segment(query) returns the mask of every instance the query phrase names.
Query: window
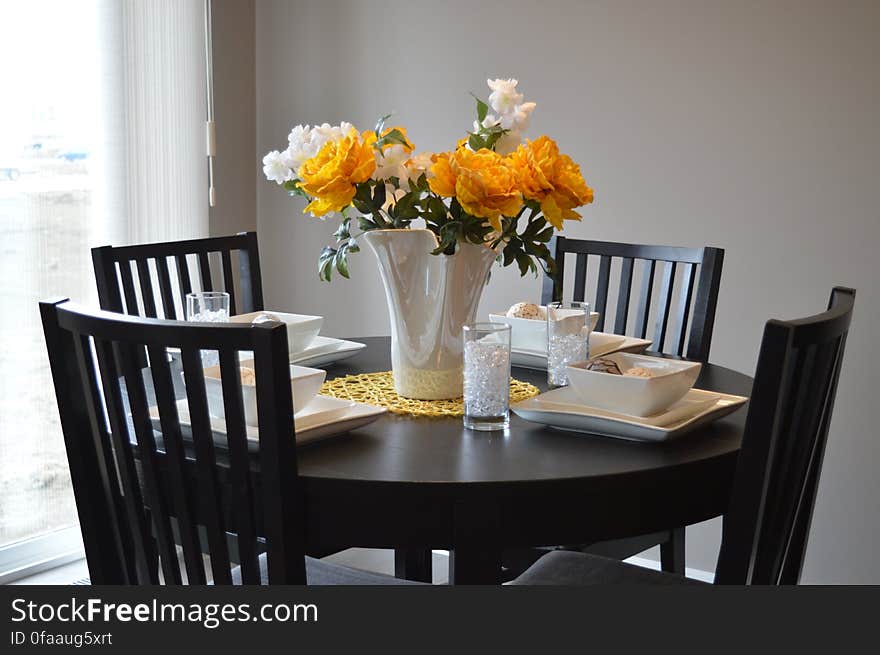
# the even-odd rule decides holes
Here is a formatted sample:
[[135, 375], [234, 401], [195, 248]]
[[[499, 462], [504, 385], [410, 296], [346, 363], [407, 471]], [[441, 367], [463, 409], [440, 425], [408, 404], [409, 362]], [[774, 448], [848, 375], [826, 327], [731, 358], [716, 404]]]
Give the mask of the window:
[[0, 418], [0, 572], [76, 548], [76, 514], [37, 304], [40, 299], [61, 295], [96, 306], [97, 302], [89, 248], [98, 245], [203, 236], [207, 233], [207, 188], [204, 138], [205, 90], [203, 1], [199, 0], [77, 0], [6, 0], [0, 6], [0, 59], [3, 69], [0, 109]]

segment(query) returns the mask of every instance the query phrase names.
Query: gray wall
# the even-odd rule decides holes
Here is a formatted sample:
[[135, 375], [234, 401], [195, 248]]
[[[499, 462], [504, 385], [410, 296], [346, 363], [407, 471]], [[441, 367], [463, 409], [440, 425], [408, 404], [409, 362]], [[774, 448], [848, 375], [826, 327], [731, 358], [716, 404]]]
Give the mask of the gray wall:
[[[261, 154], [284, 144], [291, 125], [347, 119], [364, 128], [393, 110], [419, 149], [448, 149], [472, 122], [472, 91], [486, 95], [485, 78], [516, 75], [528, 99], [538, 102], [530, 135], [550, 134], [582, 165], [597, 201], [566, 234], [577, 237], [727, 248], [712, 359], [713, 361], [752, 373], [764, 322], [769, 317], [791, 318], [823, 309], [832, 284], [858, 287], [857, 311], [844, 368], [803, 580], [821, 582], [880, 582], [873, 544], [880, 537], [880, 441], [872, 414], [880, 387], [880, 359], [874, 337], [880, 322], [880, 2], [257, 2], [257, 157], [253, 158], [268, 305], [327, 316], [326, 334], [382, 334], [389, 331], [383, 296], [371, 253], [365, 252], [352, 261], [354, 280], [318, 283], [315, 256], [336, 226], [300, 215], [301, 205], [261, 178], [257, 164]], [[485, 294], [480, 313], [539, 296], [540, 281], [497, 269]], [[688, 566], [713, 570], [720, 534], [715, 521], [688, 530]]]
[[255, 72], [255, 0], [213, 0], [214, 82], [215, 114], [217, 149], [214, 165], [214, 178], [217, 202], [215, 207], [209, 209], [209, 226], [211, 235], [222, 235], [256, 229], [256, 181], [254, 169], [256, 106]]

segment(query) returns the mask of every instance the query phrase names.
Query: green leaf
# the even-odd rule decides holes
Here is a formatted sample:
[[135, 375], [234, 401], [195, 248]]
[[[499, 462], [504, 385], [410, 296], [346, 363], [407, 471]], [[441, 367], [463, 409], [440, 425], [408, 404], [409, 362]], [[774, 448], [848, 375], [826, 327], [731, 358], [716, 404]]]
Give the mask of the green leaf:
[[448, 208], [441, 198], [434, 196], [430, 196], [427, 200], [426, 212], [430, 220], [438, 224], [445, 222], [448, 216]]
[[346, 245], [346, 252], [351, 253], [355, 253], [360, 252], [360, 248], [356, 241], [354, 237], [349, 239]]
[[432, 254], [453, 254], [455, 249], [455, 244], [457, 240], [461, 226], [461, 224], [455, 221], [451, 221], [446, 223], [439, 228], [439, 244], [432, 252]]
[[298, 196], [306, 199], [310, 199], [309, 195], [302, 189], [298, 185], [301, 181], [297, 179], [293, 180], [289, 180], [283, 183], [283, 188], [288, 191], [289, 196]]
[[542, 217], [537, 218], [539, 219], [532, 220], [528, 223], [521, 236], [525, 239], [533, 239], [546, 224], [546, 220]]
[[338, 242], [347, 241], [350, 237], [350, 226], [351, 218], [347, 216], [342, 222], [335, 232], [333, 234], [337, 241]]
[[347, 258], [347, 253], [346, 249], [342, 249], [336, 254], [335, 258], [335, 262], [336, 268], [341, 275], [346, 279], [350, 279]]
[[419, 211], [416, 204], [419, 199], [419, 197], [417, 193], [410, 192], [399, 198], [395, 204], [396, 211], [399, 217], [412, 220], [419, 216]]
[[395, 128], [390, 131], [385, 135], [377, 140], [373, 145], [374, 149], [381, 150], [385, 145], [394, 144], [398, 144], [406, 146], [409, 145], [407, 140], [401, 131]]
[[363, 202], [370, 202], [372, 198], [371, 195], [371, 188], [369, 183], [363, 183], [356, 185], [356, 192], [354, 198]]
[[471, 95], [475, 98], [476, 102], [478, 122], [482, 125], [483, 120], [485, 119], [488, 113], [489, 108], [487, 104], [478, 97], [472, 93]]
[[375, 126], [375, 132], [378, 137], [384, 129], [385, 123], [391, 116], [393, 114], [387, 114], [378, 120]]
[[366, 202], [359, 199], [353, 199], [352, 203], [355, 208], [362, 214], [368, 215], [373, 213], [373, 208], [372, 203], [368, 201]]
[[549, 250], [545, 244], [528, 241], [524, 241], [523, 243], [525, 251], [529, 254], [541, 258], [549, 257], [550, 255]]
[[386, 199], [386, 187], [384, 183], [380, 183], [375, 186], [373, 190], [372, 203], [373, 211], [377, 211], [381, 209], [385, 203]]
[[363, 217], [358, 217], [358, 228], [365, 232], [379, 228], [377, 224], [367, 218]]
[[538, 233], [534, 240], [545, 243], [550, 241], [556, 229], [551, 226]]
[[471, 134], [468, 139], [468, 144], [473, 151], [477, 151], [487, 146], [483, 138], [476, 134]]
[[525, 276], [525, 274], [531, 269], [529, 268], [534, 268], [534, 264], [532, 260], [526, 253], [521, 253], [516, 256], [516, 261], [520, 271], [521, 276]]
[[505, 247], [502, 252], [503, 260], [503, 266], [508, 266], [513, 262], [521, 251], [518, 240], [512, 239]]
[[337, 253], [337, 250], [329, 246], [325, 246], [322, 250], [319, 256], [318, 267], [319, 279], [329, 282], [331, 278], [332, 268], [335, 257]]
[[499, 132], [495, 132], [488, 135], [485, 139], [485, 147], [488, 149], [494, 149], [494, 147], [497, 142], [504, 133]]

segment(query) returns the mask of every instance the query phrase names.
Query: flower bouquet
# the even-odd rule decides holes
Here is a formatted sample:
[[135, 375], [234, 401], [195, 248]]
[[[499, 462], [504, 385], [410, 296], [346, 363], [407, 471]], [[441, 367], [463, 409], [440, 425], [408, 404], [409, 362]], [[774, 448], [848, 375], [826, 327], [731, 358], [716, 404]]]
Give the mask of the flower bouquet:
[[[547, 243], [566, 221], [582, 218], [576, 209], [593, 201], [593, 191], [586, 183], [577, 164], [546, 135], [531, 141], [522, 139], [536, 105], [525, 101], [514, 79], [488, 80], [490, 91], [487, 102], [477, 98], [474, 128], [449, 152], [417, 154], [404, 126], [386, 126], [389, 116], [380, 119], [374, 129], [361, 132], [349, 123], [316, 126], [298, 125], [290, 132], [287, 150], [269, 152], [263, 160], [265, 176], [309, 202], [303, 211], [316, 217], [341, 216], [334, 245], [323, 248], [318, 260], [319, 278], [329, 281], [334, 270], [347, 279], [350, 275], [348, 256], [360, 250], [358, 242], [362, 236], [377, 255], [392, 318], [392, 355], [397, 391], [410, 397], [454, 397], [461, 394], [461, 324], [472, 321], [493, 260], [507, 266], [516, 263], [522, 276], [531, 271], [555, 275], [555, 264]], [[419, 276], [430, 283], [418, 285]]]

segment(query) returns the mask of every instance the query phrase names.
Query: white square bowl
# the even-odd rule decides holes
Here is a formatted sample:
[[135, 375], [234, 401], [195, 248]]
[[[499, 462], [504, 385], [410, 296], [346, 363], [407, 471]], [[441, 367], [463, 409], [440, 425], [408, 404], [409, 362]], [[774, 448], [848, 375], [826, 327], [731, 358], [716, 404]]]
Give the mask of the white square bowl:
[[697, 362], [681, 361], [627, 353], [613, 353], [602, 358], [616, 362], [622, 373], [633, 367], [645, 367], [656, 373], [654, 377], [648, 378], [613, 374], [586, 369], [587, 362], [572, 364], [567, 370], [571, 386], [575, 391], [579, 400], [588, 406], [628, 415], [642, 417], [649, 416], [664, 410], [682, 398], [693, 386], [700, 372], [701, 364]]
[[293, 314], [269, 310], [231, 316], [229, 320], [233, 323], [252, 323], [255, 318], [263, 314], [271, 314], [286, 324], [288, 337], [288, 349], [290, 354], [296, 354], [306, 349], [320, 332], [323, 322], [323, 317], [307, 315]]
[[[291, 388], [293, 401], [294, 411], [297, 412], [307, 406], [317, 394], [325, 379], [327, 371], [294, 365], [290, 365]], [[225, 418], [225, 413], [220, 370], [219, 366], [213, 366], [204, 369], [206, 391], [209, 413], [215, 418]], [[246, 425], [258, 426], [257, 398], [256, 385], [241, 384], [245, 418]], [[253, 360], [245, 360], [240, 363], [244, 367], [253, 368], [254, 364]]]
[[[511, 349], [519, 351], [526, 350], [541, 353], [547, 353], [547, 319], [531, 319], [508, 317], [505, 312], [499, 313], [489, 313], [490, 322], [505, 323], [511, 326]], [[589, 322], [590, 332], [594, 329], [599, 317], [598, 312], [591, 312]], [[546, 311], [546, 307], [542, 306], [540, 308]]]

